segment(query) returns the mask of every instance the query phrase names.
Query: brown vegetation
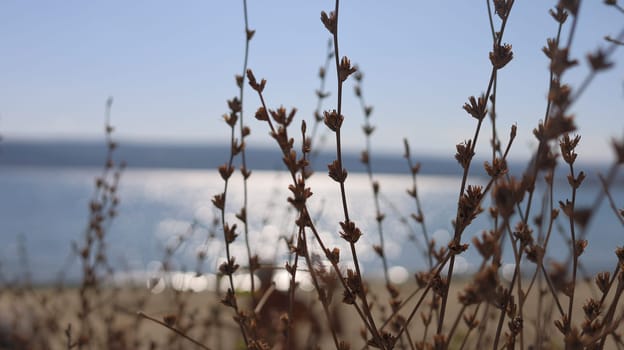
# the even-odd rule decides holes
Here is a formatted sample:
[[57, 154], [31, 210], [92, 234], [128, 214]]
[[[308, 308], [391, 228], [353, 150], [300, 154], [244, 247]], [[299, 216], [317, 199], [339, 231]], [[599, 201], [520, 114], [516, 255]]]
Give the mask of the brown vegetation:
[[[415, 204], [410, 215], [422, 233], [423, 254], [428, 264], [426, 270], [416, 272], [413, 282], [397, 286], [389, 279], [384, 242], [384, 215], [379, 197], [381, 185], [375, 178], [371, 139], [375, 129], [370, 122], [374, 108], [364, 102], [363, 76], [347, 56], [340, 56], [340, 1], [336, 0], [333, 10], [319, 15], [331, 38], [327, 63], [320, 70], [319, 102], [311, 131], [304, 119], [296, 126], [296, 109], [272, 108], [264, 93], [267, 81], [247, 67], [249, 44], [256, 32], [249, 27], [245, 0], [245, 54], [241, 74], [235, 77], [239, 95], [228, 101], [229, 112], [223, 118], [230, 129], [231, 153], [219, 169], [224, 189], [211, 199], [219, 214], [215, 224], [222, 230], [226, 260], [218, 268], [225, 293], [195, 293], [171, 290], [156, 296], [143, 289], [112, 287], [103, 283], [109, 271], [105, 241], [108, 224], [115, 216], [118, 201], [116, 190], [123, 166], [117, 167], [112, 156], [116, 145], [111, 139], [112, 127], [106, 122], [108, 157], [96, 184], [83, 244], [75, 247], [83, 267], [83, 282], [78, 288], [63, 291], [39, 290], [13, 283], [2, 288], [0, 348], [124, 349], [128, 348], [279, 349], [327, 348], [346, 349], [374, 348], [385, 349], [623, 349], [624, 247], [613, 251], [613, 270], [586, 277], [579, 268], [588, 239], [586, 230], [602, 200], [610, 202], [614, 219], [624, 223], [621, 198], [613, 198], [609, 190], [624, 160], [624, 140], [612, 140], [615, 159], [607, 173], [598, 177], [603, 187], [592, 207], [581, 207], [575, 202], [587, 176], [578, 166], [576, 148], [580, 141], [570, 109], [594, 77], [611, 67], [610, 55], [622, 43], [624, 32], [618, 38], [607, 38], [607, 48], [588, 54], [589, 74], [578, 88], [567, 85], [563, 73], [580, 63], [568, 53], [574, 39], [580, 1], [562, 0], [551, 10], [556, 36], [548, 39], [543, 51], [550, 61], [549, 92], [543, 117], [532, 132], [540, 144], [522, 173], [512, 174], [507, 165], [517, 131], [515, 124], [507, 126], [508, 132], [500, 132], [496, 122], [498, 73], [514, 58], [512, 46], [504, 41], [507, 22], [512, 19], [513, 0], [487, 1], [492, 47], [489, 57], [492, 67], [483, 94], [469, 97], [463, 107], [476, 126], [467, 140], [456, 145], [456, 159], [462, 171], [451, 241], [440, 249], [429, 234], [417, 187], [420, 164], [413, 161], [409, 144], [405, 139], [405, 159], [413, 182], [405, 185]], [[250, 245], [248, 219], [252, 214], [247, 207], [247, 190], [254, 178], [245, 161], [245, 139], [251, 132], [244, 119], [243, 101], [248, 85], [259, 104], [253, 116], [264, 124], [281, 152], [290, 179], [288, 204], [297, 215], [286, 241], [290, 254], [288, 260], [262, 264]], [[356, 79], [355, 95], [361, 102], [366, 143], [361, 159], [366, 167], [375, 206], [376, 236], [356, 225], [345, 186], [349, 172], [343, 167], [342, 129], [346, 124], [342, 109], [345, 81]], [[327, 245], [307, 204], [313, 193], [307, 182], [317, 140], [316, 131], [323, 123], [334, 136], [335, 160], [328, 165], [328, 174], [342, 202], [338, 235], [348, 243], [348, 251]], [[374, 247], [384, 271], [383, 282], [362, 275], [357, 247], [363, 233], [378, 240]], [[544, 260], [557, 217], [564, 219], [570, 258], [547, 266]], [[470, 184], [469, 176], [480, 166], [472, 161], [481, 143], [483, 123], [491, 123], [492, 135], [487, 147], [490, 158], [483, 166], [489, 178], [484, 186]], [[456, 258], [469, 249], [477, 250], [482, 259], [477, 272], [467, 280], [458, 280], [454, 272]], [[566, 167], [570, 198], [555, 204], [553, 193], [556, 164]], [[337, 104], [322, 112], [326, 78], [333, 59]], [[492, 227], [468, 243], [465, 231], [479, 215], [488, 216]], [[515, 268], [509, 282], [500, 278], [503, 249], [514, 251]], [[229, 193], [238, 164], [244, 192], [242, 203], [231, 203]], [[278, 291], [271, 282], [275, 269], [285, 269], [290, 276], [289, 291]], [[251, 286], [249, 293], [237, 290], [234, 277], [249, 274]], [[244, 238], [248, 256], [234, 256], [230, 249], [233, 242]], [[315, 291], [301, 291], [297, 274], [308, 273]], [[165, 273], [168, 259], [175, 253], [176, 246], [168, 247], [163, 263]], [[226, 210], [238, 206], [235, 223], [228, 220]], [[624, 12], [616, 0], [604, 2], [618, 12]], [[347, 269], [341, 262], [347, 255], [354, 265]], [[545, 185], [542, 199], [534, 189]], [[568, 30], [567, 40], [562, 42], [561, 33]], [[206, 257], [199, 252], [198, 262]]]

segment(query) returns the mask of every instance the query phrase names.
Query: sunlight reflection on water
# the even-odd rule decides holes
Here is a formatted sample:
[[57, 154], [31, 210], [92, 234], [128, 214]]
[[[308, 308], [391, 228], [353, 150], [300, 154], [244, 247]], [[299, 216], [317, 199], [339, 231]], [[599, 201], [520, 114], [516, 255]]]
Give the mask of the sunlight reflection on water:
[[[119, 215], [108, 232], [109, 254], [118, 271], [145, 271], [142, 278], [155, 269], [152, 262], [164, 260], [167, 248], [176, 248], [168, 263], [171, 271], [201, 272], [205, 276], [213, 274], [225, 256], [220, 222], [215, 226], [212, 221], [219, 215], [211, 202], [212, 196], [223, 191], [223, 181], [215, 170], [131, 170], [124, 172], [121, 182]], [[87, 204], [93, 188], [93, 177], [97, 169], [2, 169], [0, 187], [5, 195], [0, 201], [0, 217], [4, 233], [24, 232], [34, 279], [53, 279], [67, 255], [71, 255], [70, 242], [82, 240], [81, 233], [86, 224]], [[263, 264], [282, 266], [286, 258], [287, 248], [284, 239], [294, 232], [295, 211], [287, 204], [289, 177], [285, 172], [254, 171], [249, 182], [249, 204], [248, 209], [249, 239], [253, 254], [258, 254]], [[411, 273], [428, 265], [422, 253], [424, 245], [421, 228], [409, 217], [416, 209], [414, 200], [405, 192], [411, 185], [411, 177], [404, 175], [375, 175], [381, 186], [381, 210], [386, 216], [383, 225], [386, 254], [390, 266], [396, 266], [397, 275], [403, 276], [400, 267]], [[350, 217], [364, 233], [357, 245], [358, 256], [368, 276], [382, 276], [381, 263], [373, 248], [379, 241], [371, 186], [366, 174], [350, 173], [346, 183], [347, 195]], [[451, 235], [451, 222], [455, 214], [460, 179], [455, 177], [421, 175], [418, 179], [418, 187], [428, 232], [437, 241], [437, 247], [446, 245]], [[338, 234], [343, 215], [338, 184], [332, 181], [323, 173], [317, 173], [308, 182], [314, 194], [309, 200], [310, 212], [327, 247], [341, 249], [341, 265], [345, 268], [354, 267], [348, 245]], [[591, 266], [601, 269], [608, 268], [614, 260], [612, 242], [622, 242], [620, 230], [604, 204], [592, 233], [600, 234], [600, 239], [591, 240], [583, 259]], [[228, 222], [238, 224], [239, 237], [230, 250], [242, 265], [246, 265], [247, 255], [241, 223], [235, 217], [242, 204], [242, 179], [237, 171], [230, 182], [225, 217]], [[2, 266], [14, 275], [21, 271], [16, 240], [7, 239], [0, 251]], [[480, 260], [474, 249], [469, 249], [458, 261], [456, 271], [470, 272]], [[467, 230], [461, 241], [471, 243], [471, 238], [490, 226], [486, 215], [482, 214]], [[578, 202], [590, 203], [599, 186], [591, 185], [586, 190], [590, 195], [579, 196]], [[549, 258], [566, 257], [566, 249], [552, 248]], [[318, 254], [321, 249], [309, 233], [310, 249]], [[504, 254], [504, 264], [513, 263], [509, 249]], [[615, 187], [614, 198], [622, 198], [622, 187]], [[198, 266], [196, 257], [201, 253], [206, 255], [205, 261]], [[553, 244], [564, 244], [564, 238], [553, 236]], [[565, 200], [567, 193], [559, 191], [556, 200]], [[469, 179], [469, 184], [482, 184], [482, 179]], [[197, 279], [195, 288], [205, 282]], [[73, 271], [76, 275], [79, 271], [74, 263]]]
[[[203, 251], [206, 255], [204, 266], [210, 276], [225, 259], [221, 226], [211, 227], [213, 220], [218, 214], [210, 202], [213, 195], [223, 191], [223, 182], [217, 173], [198, 170], [136, 171], [126, 173], [123, 182], [122, 201], [147, 208], [156, 206], [163, 215], [155, 221], [147, 232], [160, 247], [176, 246], [177, 250], [171, 261], [173, 268], [183, 271], [193, 266], [198, 252]], [[287, 257], [287, 249], [284, 239], [293, 234], [295, 213], [287, 203], [289, 178], [284, 172], [255, 171], [250, 179], [248, 209], [249, 239], [253, 253], [257, 254], [263, 263], [281, 266]], [[408, 242], [407, 235], [418, 228], [407, 229], [405, 221], [416, 208], [413, 200], [405, 191], [411, 184], [411, 178], [401, 175], [380, 175], [375, 178], [381, 184], [382, 208], [388, 216], [383, 222], [386, 256], [391, 263], [390, 276], [396, 283], [406, 282], [411, 270], [424, 267], [424, 259], [413, 252], [417, 245]], [[338, 185], [323, 174], [316, 174], [308, 182], [314, 194], [308, 201], [311, 214], [327, 247], [341, 249], [341, 265], [343, 269], [354, 268], [346, 242], [338, 236], [340, 221], [344, 220]], [[357, 244], [358, 256], [363, 265], [362, 270], [381, 276], [381, 263], [372, 246], [379, 243], [371, 186], [366, 174], [350, 174], [346, 184], [348, 202], [351, 219], [362, 229], [364, 235]], [[434, 237], [442, 242], [449, 239], [448, 229], [454, 207], [444, 207], [445, 203], [453, 203], [458, 181], [453, 177], [421, 176], [418, 184], [424, 212], [434, 231]], [[231, 247], [231, 254], [244, 264], [247, 256], [241, 223], [234, 217], [242, 204], [242, 181], [240, 175], [234, 175], [229, 186], [225, 217], [228, 222], [238, 224], [240, 236]], [[191, 287], [194, 283], [190, 273], [166, 277], [166, 284], [176, 289], [180, 288], [182, 281]], [[278, 289], [288, 287], [288, 274], [281, 269], [275, 272], [274, 281]], [[122, 209], [117, 228], [123, 230], [132, 213]], [[316, 254], [320, 254], [320, 248], [309, 233], [310, 246]], [[301, 288], [312, 286], [302, 272]], [[157, 291], [162, 287], [162, 275], [152, 287]], [[194, 223], [200, 223], [194, 233], [187, 234]], [[246, 285], [237, 282], [238, 288], [247, 289]], [[183, 243], [177, 246], [181, 236], [185, 237]], [[205, 288], [213, 289], [212, 283]]]
[[[200, 171], [168, 172], [167, 177], [162, 176], [160, 180], [139, 174], [132, 174], [124, 180], [135, 196], [144, 197], [148, 201], [163, 202], [173, 209], [170, 217], [164, 217], [158, 222], [154, 235], [157, 240], [165, 241], [184, 232], [194, 220], [201, 221], [207, 228], [217, 212], [205, 202], [222, 190], [223, 182], [217, 175]], [[248, 219], [250, 234], [249, 240], [253, 251], [264, 263], [281, 265], [287, 256], [287, 247], [283, 239], [293, 233], [295, 213], [287, 204], [289, 177], [281, 172], [264, 172], [258, 171], [250, 178]], [[375, 178], [381, 184], [382, 208], [388, 215], [383, 223], [386, 256], [393, 267], [391, 277], [397, 283], [407, 280], [410, 270], [424, 267], [425, 259], [414, 251], [418, 246], [406, 239], [411, 230], [418, 232], [419, 228], [412, 226], [409, 230], [403, 221], [415, 210], [414, 200], [405, 193], [411, 182], [410, 177], [399, 175], [380, 175]], [[369, 179], [365, 174], [350, 174], [346, 184], [348, 202], [351, 218], [365, 233], [357, 244], [358, 256], [363, 265], [362, 270], [381, 276], [381, 263], [373, 248], [379, 241], [374, 212], [374, 204]], [[338, 247], [342, 252], [341, 266], [345, 269], [354, 267], [350, 257], [348, 244], [338, 236], [339, 222], [343, 220], [343, 215], [338, 186], [323, 174], [317, 174], [308, 181], [314, 195], [308, 200], [310, 210], [326, 246], [331, 248]], [[457, 194], [458, 179], [452, 177], [420, 176], [418, 185], [424, 212], [433, 233], [432, 237], [445, 245], [450, 237], [448, 231], [454, 210], [453, 206], [448, 206]], [[190, 238], [188, 243], [178, 248], [178, 263], [193, 261], [199, 250], [204, 250], [207, 257], [205, 267], [212, 272], [225, 259], [220, 230], [217, 225], [215, 237], [206, 237], [206, 233]], [[229, 189], [225, 216], [228, 223], [238, 222], [235, 217], [242, 202], [242, 188], [240, 176], [233, 176]], [[246, 254], [242, 236], [231, 247], [232, 255], [243, 261]], [[287, 288], [288, 276], [283, 270], [275, 273], [276, 286]], [[465, 273], [468, 269], [468, 264], [464, 258], [459, 258], [456, 273]], [[313, 239], [310, 246], [320, 253], [320, 247]], [[421, 238], [419, 246], [425, 246]]]
[[[181, 234], [195, 221], [200, 221], [207, 228], [217, 212], [206, 204], [213, 195], [223, 190], [223, 183], [218, 175], [201, 171], [166, 171], [162, 176], [146, 175], [136, 172], [128, 174], [125, 179], [125, 197], [142, 197], [142, 201], [168, 206], [167, 214], [157, 222], [153, 235], [157, 240], [166, 241], [168, 236]], [[279, 240], [293, 233], [295, 213], [287, 204], [289, 178], [280, 173], [257, 171], [250, 177], [248, 213], [250, 234], [250, 244], [261, 259], [270, 261], [285, 253], [286, 245]], [[386, 253], [389, 259], [400, 259], [406, 239], [405, 224], [400, 221], [415, 210], [413, 200], [405, 193], [409, 184], [409, 177], [398, 175], [381, 175], [376, 178], [380, 182], [384, 200], [382, 205], [387, 207], [387, 218], [384, 222], [386, 241]], [[318, 174], [308, 181], [314, 193], [309, 200], [310, 210], [327, 247], [336, 246], [347, 253], [348, 247], [338, 234], [339, 222], [344, 219], [337, 184]], [[377, 257], [371, 247], [379, 241], [374, 216], [374, 207], [369, 180], [364, 174], [350, 174], [347, 182], [348, 200], [351, 219], [361, 228], [365, 235], [358, 244], [358, 253], [364, 262], [373, 262]], [[437, 226], [434, 236], [441, 241], [448, 240], [448, 228], [453, 207], [442, 209], [442, 203], [452, 203], [458, 181], [454, 178], [422, 176], [419, 182], [420, 195], [424, 204], [426, 218], [436, 225], [441, 221], [446, 221], [442, 227]], [[233, 176], [229, 190], [225, 217], [228, 222], [241, 224], [235, 217], [242, 203], [242, 188], [240, 176]], [[232, 248], [233, 255], [245, 257], [246, 253], [241, 236]], [[209, 266], [215, 267], [218, 260], [225, 257], [210, 254]], [[192, 258], [196, 251], [182, 249], [187, 258]], [[221, 235], [217, 234], [216, 241], [220, 242]], [[210, 241], [204, 234], [203, 240]]]

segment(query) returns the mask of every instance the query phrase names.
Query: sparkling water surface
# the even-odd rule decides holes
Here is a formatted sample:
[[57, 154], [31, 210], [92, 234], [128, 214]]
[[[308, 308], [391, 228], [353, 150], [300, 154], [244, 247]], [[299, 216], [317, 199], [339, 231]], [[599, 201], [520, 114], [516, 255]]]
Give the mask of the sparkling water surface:
[[[123, 172], [119, 192], [120, 200], [119, 213], [107, 232], [108, 256], [116, 270], [127, 274], [158, 270], [167, 246], [173, 246], [181, 234], [187, 238], [172, 257], [171, 266], [173, 270], [213, 273], [225, 255], [221, 229], [212, 223], [218, 212], [211, 203], [211, 197], [223, 191], [223, 182], [215, 170], [130, 169]], [[0, 233], [3, 243], [0, 247], [1, 272], [5, 280], [15, 279], [29, 271], [34, 281], [49, 282], [57, 278], [60, 270], [65, 270], [69, 279], [79, 277], [79, 263], [72, 255], [71, 242], [82, 242], [88, 216], [88, 204], [94, 190], [94, 178], [102, 171], [96, 168], [46, 167], [5, 167], [0, 169]], [[254, 171], [249, 180], [249, 200], [248, 213], [250, 246], [264, 263], [284, 266], [286, 247], [283, 238], [293, 234], [295, 213], [287, 205], [289, 174], [275, 171]], [[423, 230], [409, 217], [416, 209], [414, 200], [405, 192], [411, 185], [410, 175], [375, 175], [381, 187], [381, 211], [387, 215], [383, 225], [386, 253], [393, 275], [399, 279], [407, 278], [414, 271], [426, 268], [427, 262], [423, 255]], [[346, 185], [350, 216], [365, 233], [357, 244], [358, 254], [366, 276], [382, 276], [381, 262], [372, 247], [379, 243], [371, 186], [367, 174], [349, 173]], [[461, 179], [453, 176], [422, 175], [418, 177], [418, 187], [428, 232], [441, 246], [449, 241]], [[309, 201], [311, 212], [326, 246], [341, 248], [341, 263], [346, 267], [352, 266], [348, 247], [339, 235], [339, 222], [344, 220], [338, 184], [329, 179], [325, 173], [316, 173], [308, 182], [314, 194]], [[615, 263], [614, 248], [624, 245], [624, 230], [605, 201], [588, 230], [589, 245], [581, 260], [588, 271], [611, 270]], [[242, 178], [238, 173], [232, 177], [226, 209], [226, 221], [242, 226], [235, 217], [242, 204]], [[480, 262], [478, 254], [472, 246], [456, 263], [456, 272], [472, 272]], [[579, 206], [591, 204], [601, 188], [598, 182], [588, 181], [580, 190], [577, 200]], [[561, 235], [554, 232], [547, 259], [565, 259], [569, 251]], [[470, 244], [472, 236], [492, 227], [485, 212], [468, 227], [462, 241]], [[243, 265], [246, 260], [243, 231], [239, 229], [239, 236], [231, 252]], [[571, 197], [569, 187], [561, 180], [555, 193], [556, 201]], [[611, 190], [618, 205], [623, 206], [624, 190], [620, 184]], [[511, 248], [507, 244], [504, 255], [505, 263], [513, 263]], [[203, 250], [207, 257], [203, 265], [197, 266], [196, 255]], [[484, 178], [469, 179], [470, 184], [484, 184]], [[557, 222], [565, 230], [567, 222], [562, 214]], [[311, 240], [311, 249], [319, 253], [318, 245]], [[540, 201], [538, 196], [533, 207], [538, 210]]]

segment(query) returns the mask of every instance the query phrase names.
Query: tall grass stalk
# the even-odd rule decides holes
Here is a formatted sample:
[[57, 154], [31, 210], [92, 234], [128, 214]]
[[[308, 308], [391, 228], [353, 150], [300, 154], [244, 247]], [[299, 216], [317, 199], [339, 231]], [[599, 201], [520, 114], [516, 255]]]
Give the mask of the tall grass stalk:
[[[611, 68], [614, 51], [624, 44], [624, 29], [616, 37], [605, 37], [605, 48], [587, 54], [588, 72], [576, 87], [566, 84], [567, 72], [581, 63], [570, 54], [581, 30], [581, 1], [561, 0], [550, 10], [554, 34], [542, 49], [548, 61], [548, 90], [543, 117], [532, 130], [538, 145], [518, 174], [507, 166], [516, 145], [517, 125], [505, 125], [503, 117], [507, 112], [498, 96], [506, 93], [499, 72], [515, 59], [511, 45], [505, 42], [515, 0], [487, 0], [484, 9], [489, 32], [484, 39], [492, 45], [482, 93], [469, 97], [462, 107], [474, 124], [465, 141], [456, 144], [455, 160], [461, 170], [454, 207], [450, 242], [436, 242], [428, 227], [431, 221], [426, 199], [421, 196], [418, 176], [421, 166], [404, 135], [404, 154], [411, 179], [406, 192], [415, 210], [409, 210], [385, 197], [373, 164], [371, 108], [363, 98], [362, 75], [347, 56], [340, 56], [340, 1], [335, 0], [332, 12], [321, 12], [320, 21], [330, 35], [320, 78], [312, 127], [297, 117], [297, 109], [271, 108], [266, 98], [267, 79], [258, 79], [249, 67], [250, 43], [255, 31], [249, 28], [247, 1], [242, 1], [245, 39], [241, 74], [235, 76], [238, 94], [227, 102], [228, 112], [222, 117], [228, 127], [229, 151], [218, 170], [223, 189], [211, 199], [216, 209], [208, 239], [222, 233], [224, 261], [219, 261], [215, 292], [193, 293], [181, 286], [170, 293], [156, 294], [157, 285], [174, 285], [175, 255], [202, 226], [195, 220], [165, 248], [160, 271], [147, 282], [148, 289], [110, 284], [115, 277], [106, 240], [119, 206], [118, 189], [124, 164], [114, 161], [115, 143], [110, 118], [112, 100], [107, 101], [105, 119], [106, 157], [102, 172], [97, 176], [82, 243], [74, 243], [74, 253], [81, 265], [81, 280], [72, 294], [36, 289], [28, 283], [12, 283], [0, 270], [0, 348], [83, 349], [184, 349], [192, 345], [204, 349], [311, 349], [332, 347], [336, 349], [570, 349], [623, 349], [624, 247], [616, 247], [613, 268], [592, 276], [586, 272], [583, 256], [599, 208], [607, 201], [613, 215], [624, 229], [624, 208], [612, 188], [619, 185], [618, 174], [624, 162], [624, 139], [611, 140], [615, 158], [604, 174], [597, 174], [599, 189], [588, 206], [579, 201], [589, 176], [576, 149], [581, 142], [572, 109], [599, 75]], [[287, 252], [261, 264], [254, 250], [252, 233], [255, 221], [265, 225], [278, 211], [268, 207], [268, 219], [260, 220], [263, 214], [251, 212], [250, 204], [254, 189], [246, 146], [251, 124], [244, 119], [249, 104], [256, 104], [254, 117], [276, 143], [289, 180], [287, 201], [275, 203], [286, 207], [278, 243], [286, 242]], [[350, 205], [345, 162], [345, 130], [354, 124], [343, 91], [352, 81], [364, 118], [365, 149], [361, 156], [372, 191], [377, 238], [355, 223], [369, 215]], [[334, 194], [338, 207], [334, 233], [323, 232], [321, 215], [313, 215], [312, 163], [321, 145], [321, 121], [334, 136], [333, 160], [328, 166], [328, 177], [337, 184]], [[402, 285], [392, 282], [386, 239], [401, 227], [383, 225], [386, 211], [392, 211], [408, 229], [425, 266], [415, 272], [413, 280]], [[362, 275], [362, 240], [378, 241], [372, 248], [380, 258], [383, 278]], [[479, 254], [476, 272], [460, 277], [457, 273], [460, 256], [470, 249]], [[233, 202], [233, 175], [239, 165], [242, 176], [242, 203]], [[564, 239], [567, 258], [560, 260], [553, 259], [557, 233]], [[199, 248], [194, 273], [201, 278], [208, 249]], [[477, 217], [487, 222], [487, 228], [469, 240], [467, 235]], [[479, 174], [478, 154], [485, 154], [483, 182], [475, 184], [473, 175]], [[288, 273], [288, 291], [275, 284], [276, 271]], [[336, 105], [329, 109], [322, 108], [329, 93], [336, 95]], [[511, 256], [509, 275], [501, 278], [505, 256]], [[235, 281], [244, 276], [250, 280], [250, 288], [244, 291]], [[624, 12], [617, 0], [603, 1], [619, 14]], [[562, 175], [567, 181], [566, 198], [559, 198]], [[248, 85], [259, 101], [251, 103], [245, 93]], [[305, 292], [300, 281], [308, 278], [313, 292]], [[335, 243], [335, 237], [343, 240], [348, 258]], [[330, 86], [329, 70], [336, 69], [336, 82]], [[239, 243], [248, 257], [235, 256]], [[9, 326], [4, 327], [4, 315], [9, 315]], [[163, 326], [171, 331], [160, 335]], [[244, 242], [236, 241], [242, 231]], [[557, 165], [565, 165], [561, 175]]]

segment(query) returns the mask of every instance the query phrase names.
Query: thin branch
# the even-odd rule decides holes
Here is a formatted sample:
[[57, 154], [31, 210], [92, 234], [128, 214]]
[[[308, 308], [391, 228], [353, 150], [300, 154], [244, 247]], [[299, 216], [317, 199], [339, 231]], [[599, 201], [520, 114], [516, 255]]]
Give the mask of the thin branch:
[[194, 344], [199, 347], [206, 350], [210, 350], [210, 348], [202, 344], [196, 340], [189, 336], [184, 332], [160, 320], [148, 315], [141, 311], [137, 312], [138, 316], [146, 319], [156, 323], [172, 331], [186, 339]]

